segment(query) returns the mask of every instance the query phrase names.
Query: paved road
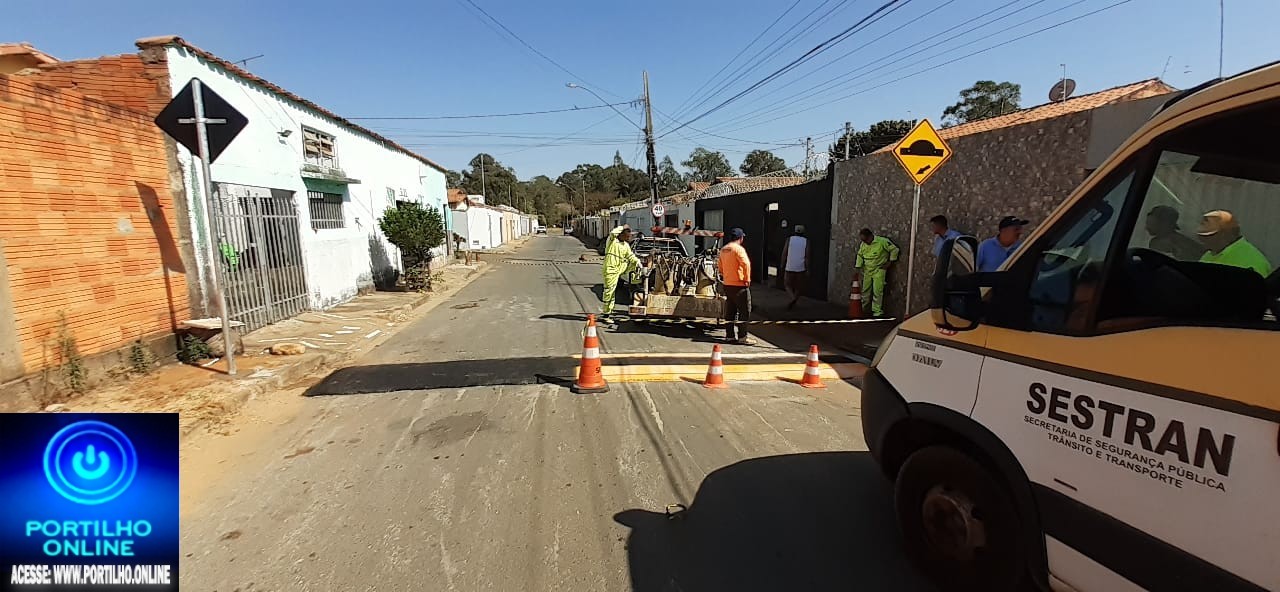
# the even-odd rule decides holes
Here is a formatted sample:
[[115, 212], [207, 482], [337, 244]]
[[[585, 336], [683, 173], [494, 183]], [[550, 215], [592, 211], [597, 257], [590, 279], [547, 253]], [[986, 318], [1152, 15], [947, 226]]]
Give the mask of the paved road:
[[[521, 265], [496, 263], [488, 273], [326, 383], [329, 392], [361, 392], [302, 398], [287, 414], [227, 436], [203, 436], [191, 441], [184, 466], [183, 583], [197, 590], [880, 590], [924, 588], [900, 554], [888, 486], [863, 450], [856, 388], [842, 383], [811, 391], [781, 381], [733, 384], [727, 391], [709, 391], [686, 381], [614, 384], [607, 395], [574, 396], [545, 370], [581, 351], [582, 312], [598, 308], [599, 265]], [[698, 331], [675, 328], [656, 333], [627, 327], [602, 333], [607, 354], [707, 354], [712, 338]], [[574, 260], [587, 251], [573, 238], [539, 235], [510, 257], [534, 260]], [[780, 330], [765, 337], [793, 352], [803, 351], [804, 337]], [[768, 345], [726, 348], [731, 353], [784, 353]], [[663, 515], [668, 503], [689, 507], [677, 520]]]

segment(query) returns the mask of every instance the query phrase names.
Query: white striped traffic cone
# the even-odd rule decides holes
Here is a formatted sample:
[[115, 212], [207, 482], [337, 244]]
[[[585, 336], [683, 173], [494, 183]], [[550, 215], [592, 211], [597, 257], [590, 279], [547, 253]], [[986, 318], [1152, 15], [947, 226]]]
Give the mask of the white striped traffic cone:
[[817, 345], [811, 345], [803, 377], [800, 384], [806, 388], [825, 388], [826, 386], [821, 380], [819, 372], [819, 351]]
[[856, 273], [852, 282], [851, 293], [848, 312], [849, 319], [858, 319], [863, 317], [862, 297], [859, 279]]
[[724, 381], [722, 355], [721, 345], [717, 344], [713, 348], [712, 354], [706, 377], [703, 384], [705, 388], [717, 389], [728, 388]]

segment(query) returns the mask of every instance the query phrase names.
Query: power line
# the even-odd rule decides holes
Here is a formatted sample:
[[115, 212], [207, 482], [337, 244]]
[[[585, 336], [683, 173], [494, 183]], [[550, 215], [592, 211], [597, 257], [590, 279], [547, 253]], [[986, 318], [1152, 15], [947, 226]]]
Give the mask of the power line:
[[549, 114], [589, 110], [633, 104], [634, 100], [617, 103], [596, 105], [583, 107], [577, 107], [561, 109], [514, 113], [469, 115], [433, 116], [387, 116], [365, 117], [345, 117], [349, 120], [442, 120], [463, 119], [498, 118]]
[[[807, 26], [784, 41], [783, 37], [796, 27], [802, 24], [831, 0], [825, 0], [816, 7], [771, 43], [758, 51], [734, 72], [731, 79], [724, 82], [716, 89], [682, 113], [677, 111], [677, 116], [694, 110], [726, 91], [737, 82], [771, 61], [797, 42], [801, 37], [829, 19], [835, 12], [847, 7], [849, 0], [842, 0], [811, 22]], [[772, 51], [772, 55], [760, 61], [754, 61], [780, 41], [783, 43]]]
[[[713, 113], [773, 80], [783, 75], [808, 60], [852, 35], [861, 26], [869, 20], [884, 11], [892, 7], [910, 2], [912, 0], [889, 0], [867, 16], [845, 30], [821, 43], [796, 59], [735, 95], [675, 128], [680, 129]], [[669, 130], [662, 135], [664, 136], [675, 130]]]
[[[1040, 4], [1047, 0], [1038, 0], [1031, 4], [1005, 14], [908, 53], [891, 52], [846, 73], [788, 96], [780, 100], [720, 124], [722, 126], [743, 124], [734, 129], [747, 129], [778, 118], [777, 114], [787, 107], [824, 94], [829, 94], [841, 88], [847, 88], [865, 79], [872, 73], [900, 63], [911, 57], [940, 46]], [[982, 41], [1083, 3], [1089, 0], [1078, 0], [1070, 4], [1062, 6], [1007, 27], [988, 35], [968, 41], [939, 53], [910, 63], [901, 68], [908, 68], [948, 54], [956, 50]], [[1004, 5], [942, 31], [938, 35], [944, 34], [1010, 6], [1019, 0], [1015, 0]], [[810, 110], [806, 108], [781, 117]], [[873, 68], [878, 62], [885, 62]], [[885, 63], [887, 58], [895, 58]]]
[[478, 11], [499, 27], [518, 42], [555, 67], [576, 79], [586, 82], [586, 79], [573, 72], [555, 60], [545, 54], [530, 44], [513, 31], [499, 20], [490, 14], [472, 0], [459, 0], [465, 2]]
[[[903, 29], [919, 22], [956, 1], [957, 0], [948, 0], [931, 9], [922, 15], [906, 21], [900, 25], [874, 38], [830, 61], [814, 69], [791, 80], [789, 84], [795, 84], [837, 63]], [[761, 95], [758, 99], [762, 99], [787, 89], [789, 87], [778, 87]], [[738, 119], [745, 119], [752, 113], [756, 113], [769, 106], [758, 108], [745, 115], [739, 115]], [[808, 92], [804, 91], [791, 95], [787, 98], [790, 98]], [[1014, 0], [996, 10], [1017, 2], [1021, 0]], [[716, 125], [721, 126], [728, 125], [726, 122]], [[948, 32], [944, 30], [941, 34]]]
[[877, 89], [951, 64], [1019, 41], [1120, 6], [1131, 2], [1134, 0], [1121, 0], [1112, 4], [1025, 34], [975, 51], [925, 68], [849, 94], [793, 112], [781, 117], [788, 117]]
[[[752, 110], [719, 124], [720, 128], [739, 124], [738, 129], [755, 126], [768, 119], [770, 115], [780, 112], [784, 108], [852, 84], [867, 75], [944, 44], [1045, 2], [1047, 0], [1038, 0], [1031, 4], [1002, 15], [946, 38], [918, 48], [913, 52], [904, 54], [900, 51], [889, 52], [878, 58], [828, 80], [814, 85], [769, 104]], [[991, 15], [1022, 0], [1013, 0], [1007, 3], [929, 36], [933, 39]], [[1011, 30], [1059, 11], [1064, 10], [1087, 0], [1078, 0], [1077, 2], [1040, 15], [999, 31], [996, 34]], [[981, 38], [960, 45], [948, 51], [978, 42]], [[873, 68], [871, 67], [886, 60], [891, 60]]]
[[[797, 0], [789, 7], [763, 31], [718, 71], [701, 86], [687, 97], [674, 111], [678, 114], [682, 114], [687, 106], [692, 110], [716, 94], [723, 91], [723, 85], [704, 98], [700, 93], [708, 86], [715, 83], [716, 78], [759, 39], [781, 21], [799, 4], [801, 0]], [[825, 0], [798, 21], [794, 23], [771, 42], [760, 49], [726, 77], [732, 77], [744, 68], [749, 68], [753, 60], [771, 47], [806, 20], [830, 0]], [[691, 101], [698, 101], [691, 105]]]
[[546, 143], [525, 147], [519, 150], [516, 150], [502, 154], [504, 156], [519, 153], [524, 151], [552, 146], [556, 143], [570, 138], [613, 119], [614, 115], [609, 116], [583, 128], [566, 135], [556, 138]]

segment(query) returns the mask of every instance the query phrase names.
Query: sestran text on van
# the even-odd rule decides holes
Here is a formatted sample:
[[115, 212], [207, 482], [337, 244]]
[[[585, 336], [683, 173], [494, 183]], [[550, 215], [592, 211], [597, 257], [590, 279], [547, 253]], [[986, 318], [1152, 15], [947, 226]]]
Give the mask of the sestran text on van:
[[[1102, 414], [1100, 430], [1103, 437], [1112, 438], [1118, 424], [1122, 424], [1123, 440], [1129, 446], [1137, 445], [1149, 452], [1167, 457], [1173, 456], [1183, 463], [1189, 463], [1200, 469], [1206, 468], [1206, 461], [1212, 464], [1212, 469], [1223, 477], [1228, 477], [1236, 436], [1223, 433], [1220, 438], [1209, 427], [1197, 427], [1193, 451], [1189, 449], [1185, 422], [1175, 419], [1159, 419], [1151, 413], [1056, 387], [1049, 387], [1039, 382], [1029, 385], [1026, 407], [1032, 413], [1065, 425], [1072, 425], [1081, 430], [1092, 430], [1098, 423], [1096, 413]], [[1153, 435], [1159, 434], [1153, 445]]]

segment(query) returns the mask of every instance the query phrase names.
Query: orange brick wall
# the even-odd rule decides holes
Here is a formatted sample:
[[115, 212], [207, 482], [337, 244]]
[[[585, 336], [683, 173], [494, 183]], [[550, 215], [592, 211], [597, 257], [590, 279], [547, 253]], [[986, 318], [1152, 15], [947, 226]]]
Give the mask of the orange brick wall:
[[[188, 301], [185, 272], [177, 243], [178, 231], [170, 183], [164, 136], [147, 115], [157, 94], [153, 81], [139, 74], [145, 66], [137, 56], [106, 57], [100, 80], [87, 70], [74, 71], [75, 77], [55, 81], [60, 88], [44, 84], [45, 76], [57, 77], [58, 69], [32, 77], [0, 75], [0, 243], [7, 266], [22, 359], [28, 374], [60, 362], [52, 343], [58, 334], [60, 314], [64, 316], [82, 354], [87, 355], [118, 349], [141, 337], [174, 330], [177, 322], [187, 318]], [[126, 103], [129, 109], [85, 96], [89, 93]]]
[[[92, 97], [142, 113], [157, 114], [169, 102], [168, 85], [168, 72], [163, 53], [143, 52], [146, 56], [135, 54], [111, 56], [41, 65], [32, 75], [40, 84], [73, 90], [87, 97]], [[159, 59], [151, 59], [152, 54]]]

